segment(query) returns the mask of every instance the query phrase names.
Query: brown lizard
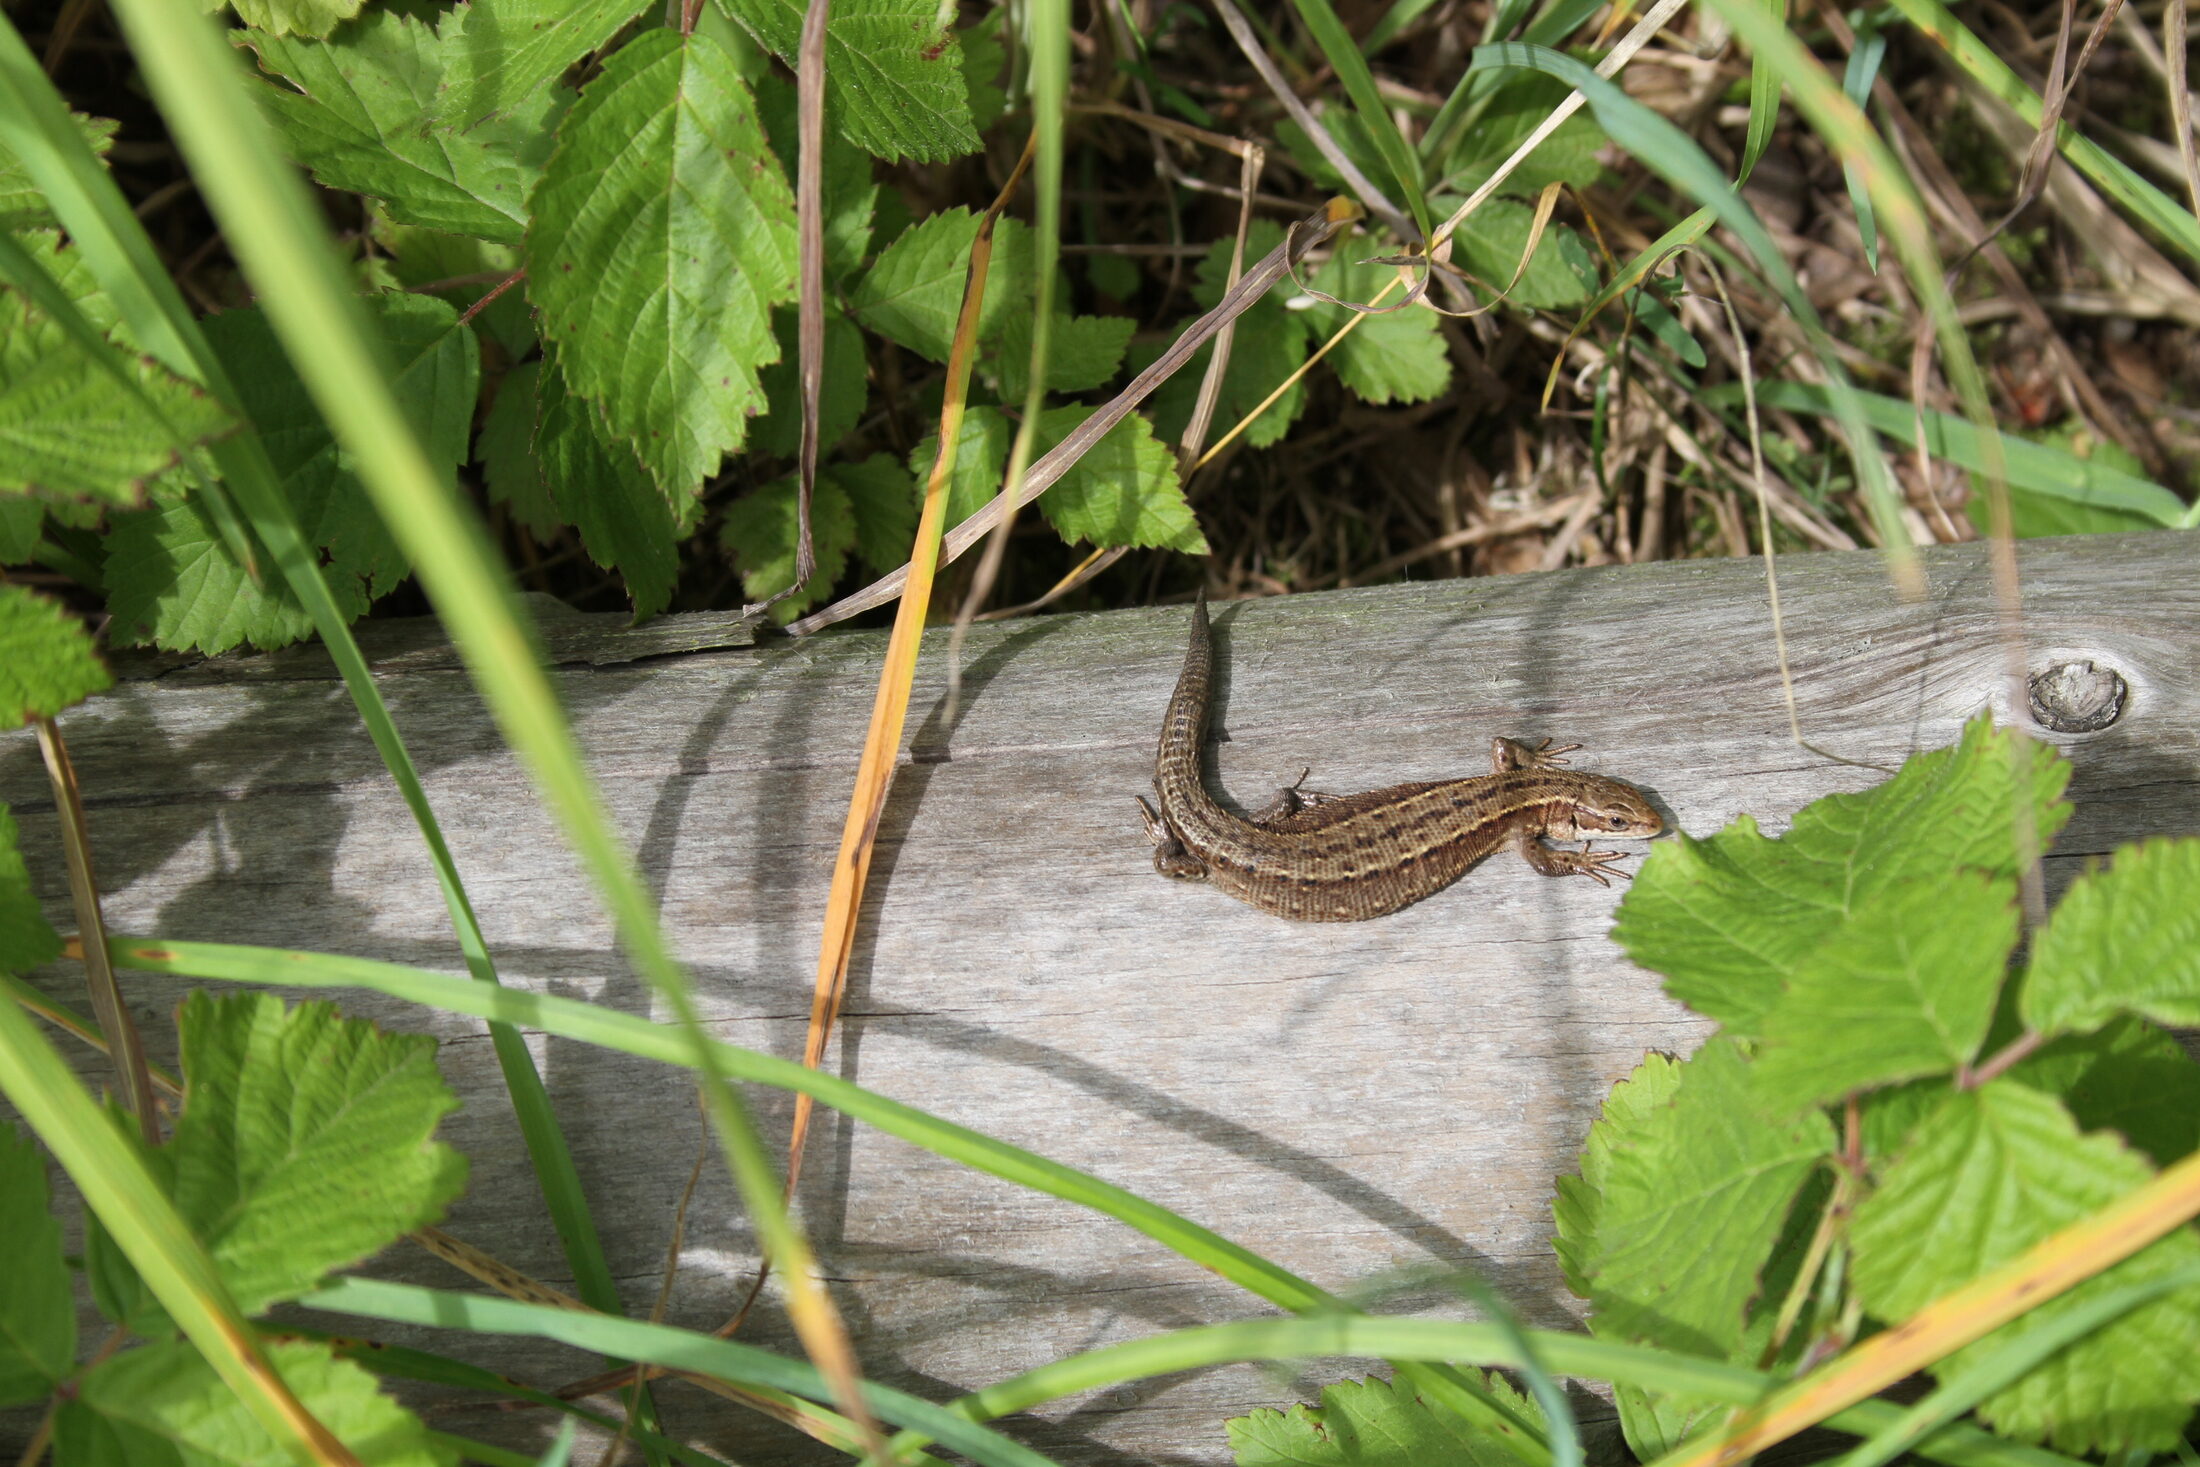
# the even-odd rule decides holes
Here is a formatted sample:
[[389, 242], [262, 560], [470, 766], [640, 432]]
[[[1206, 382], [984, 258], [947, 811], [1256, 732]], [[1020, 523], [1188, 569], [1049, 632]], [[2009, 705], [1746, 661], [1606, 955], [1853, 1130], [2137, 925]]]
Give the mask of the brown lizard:
[[[1537, 870], [1548, 876], [1586, 875], [1607, 886], [1608, 867], [1626, 853], [1588, 849], [1593, 835], [1646, 839], [1661, 832], [1664, 822], [1639, 791], [1615, 779], [1563, 769], [1561, 755], [1574, 748], [1493, 739], [1490, 775], [1404, 784], [1339, 797], [1281, 790], [1275, 803], [1249, 820], [1226, 811], [1206, 792], [1200, 770], [1213, 674], [1209, 620], [1203, 591], [1195, 609], [1189, 648], [1161, 730], [1154, 783], [1159, 809], [1139, 798], [1158, 872], [1174, 879], [1204, 881], [1258, 908], [1295, 921], [1353, 921], [1387, 915], [1439, 890], [1501, 846], [1510, 845]], [[1584, 841], [1580, 852], [1546, 846], [1542, 839]]]

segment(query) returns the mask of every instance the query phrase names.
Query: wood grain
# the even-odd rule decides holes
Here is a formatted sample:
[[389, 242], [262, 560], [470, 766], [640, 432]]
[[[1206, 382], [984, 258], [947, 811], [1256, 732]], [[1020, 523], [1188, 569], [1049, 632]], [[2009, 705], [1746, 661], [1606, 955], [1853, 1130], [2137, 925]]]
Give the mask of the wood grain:
[[[944, 633], [928, 640], [913, 703], [913, 751], [890, 797], [835, 1067], [870, 1087], [1127, 1185], [1340, 1292], [1434, 1267], [1476, 1267], [1538, 1325], [1575, 1317], [1548, 1248], [1551, 1177], [1569, 1166], [1606, 1090], [1650, 1049], [1687, 1050], [1705, 1031], [1607, 939], [1615, 893], [1496, 860], [1394, 918], [1340, 926], [1295, 925], [1153, 872], [1137, 811], [1190, 615], [1179, 607], [979, 626], [969, 638], [963, 712], [944, 722]], [[1220, 788], [1248, 808], [1311, 765], [1310, 785], [1340, 791], [1477, 770], [1492, 734], [1586, 743], [1576, 766], [1638, 783], [1698, 835], [1748, 810], [1774, 830], [1812, 798], [1877, 782], [1875, 770], [1822, 761], [1789, 742], [1759, 562], [1752, 559], [1402, 585], [1218, 608]], [[463, 971], [418, 838], [326, 663], [302, 653], [180, 666], [151, 660], [62, 722], [86, 788], [110, 921], [118, 932], [332, 950]], [[869, 632], [727, 648], [724, 623], [561, 621], [559, 688], [722, 1037], [798, 1056], [827, 876], [885, 637]], [[801, 1202], [870, 1373], [939, 1398], [1095, 1344], [1176, 1326], [1262, 1314], [1266, 1308], [1105, 1218], [983, 1178], [831, 1117], [816, 1133]], [[2130, 683], [2122, 718], [2102, 732], [2053, 739], [2074, 761], [2077, 813], [2051, 861], [2058, 887], [2080, 859], [2144, 835], [2200, 830], [2200, 597], [2189, 538], [2163, 534], [2026, 544], [2023, 640], [2030, 667], [2087, 658]], [[455, 663], [420, 629], [397, 630], [383, 678], [509, 981], [644, 1013], [651, 1000], [609, 947], [606, 921]], [[1902, 605], [1866, 553], [1784, 560], [1780, 578], [1806, 734], [1842, 757], [1893, 766], [2002, 698], [2003, 649], [1982, 554], [1971, 546], [1926, 553], [1929, 599]], [[683, 1078], [559, 1040], [536, 1044], [632, 1308], [646, 1309], [701, 1128]], [[1108, 1391], [1013, 1429], [1071, 1463], [1224, 1463], [1223, 1417], [1296, 1399], [1353, 1366], [1222, 1370]], [[446, 1130], [474, 1167], [449, 1229], [551, 1283], [566, 1281], [480, 1028], [361, 994], [350, 1010], [444, 1038], [443, 1066], [467, 1104]], [[708, 1328], [733, 1307], [753, 1251], [729, 1185], [713, 1177], [699, 1194], [671, 1319]], [[0, 795], [15, 808], [38, 890], [57, 924], [68, 912], [51, 804], [29, 735], [0, 736]], [[664, 1394], [676, 1430], [746, 1463], [819, 1462], [830, 1453], [696, 1392]], [[489, 1358], [540, 1383], [589, 1374], [592, 1360], [519, 1342]], [[182, 984], [124, 975], [159, 1057]], [[464, 1281], [417, 1250], [395, 1250], [376, 1271], [454, 1288]], [[458, 1413], [443, 1424], [516, 1443], [532, 1439], [529, 1419]], [[1388, 1307], [1461, 1310], [1425, 1280]], [[766, 1124], [784, 1130], [785, 1097], [756, 1094]], [[57, 967], [39, 981], [80, 996], [79, 975]]]

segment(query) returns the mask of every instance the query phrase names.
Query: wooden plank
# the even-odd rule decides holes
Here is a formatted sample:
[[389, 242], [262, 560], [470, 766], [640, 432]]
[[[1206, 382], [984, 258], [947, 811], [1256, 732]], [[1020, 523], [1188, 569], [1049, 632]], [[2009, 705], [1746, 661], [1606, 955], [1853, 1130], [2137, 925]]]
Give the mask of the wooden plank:
[[[1506, 857], [1392, 919], [1300, 926], [1153, 874], [1136, 812], [1189, 616], [1179, 607], [982, 626], [969, 638], [962, 712], [946, 720], [942, 633], [928, 640], [912, 705], [913, 753], [891, 796], [835, 1067], [870, 1087], [1129, 1186], [1336, 1290], [1431, 1265], [1477, 1267], [1535, 1324], [1564, 1325], [1577, 1314], [1550, 1256], [1548, 1199], [1608, 1088], [1650, 1048], [1686, 1050], [1705, 1032], [1607, 939], [1616, 892], [1538, 876]], [[1808, 800], [1882, 778], [1791, 744], [1755, 559], [1393, 586], [1219, 608], [1221, 787], [1248, 806], [1310, 765], [1312, 785], [1341, 790], [1478, 769], [1491, 734], [1585, 742], [1578, 766], [1639, 782], [1698, 835], [1748, 810], [1774, 830]], [[866, 632], [701, 651], [724, 625], [633, 631], [596, 619], [564, 624], [559, 684], [624, 834], [640, 854], [717, 1033], [788, 1057], [800, 1054], [824, 890], [885, 638]], [[298, 655], [160, 668], [65, 716], [117, 931], [339, 951], [462, 971], [420, 843], [326, 664]], [[1264, 1314], [1265, 1308], [1107, 1219], [979, 1177], [828, 1116], [815, 1137], [801, 1202], [872, 1374], [940, 1398], [1072, 1351], [1169, 1327]], [[2052, 868], [2144, 835], [2200, 829], [2200, 599], [2187, 538], [2165, 534], [2026, 544], [2023, 640], [2031, 668], [2088, 659], [2128, 681], [2123, 715], [2103, 732], [2053, 736], [2074, 761], [2077, 811]], [[2001, 699], [2004, 652], [1982, 553], [1969, 546], [1926, 553], [1929, 599], [1902, 605], [1869, 554], [1787, 559], [1779, 571], [1804, 729], [1827, 750], [1891, 767]], [[383, 677], [509, 981], [648, 1013], [588, 889], [454, 662], [402, 628]], [[558, 1040], [537, 1046], [633, 1308], [646, 1308], [701, 1129], [682, 1077]], [[1066, 1462], [1227, 1462], [1223, 1417], [1300, 1397], [1347, 1366], [1222, 1370], [1106, 1392], [1015, 1428]], [[445, 1037], [444, 1068], [468, 1103], [446, 1132], [474, 1163], [451, 1230], [554, 1282], [563, 1271], [478, 1028], [361, 995], [349, 1010]], [[753, 1249], [727, 1183], [705, 1176], [669, 1317], [708, 1328], [738, 1299]], [[31, 740], [0, 737], [0, 796], [16, 808], [41, 896], [66, 920], [53, 816]], [[691, 1391], [666, 1394], [677, 1429], [748, 1464], [824, 1460], [820, 1449]], [[544, 1383], [591, 1370], [575, 1353], [519, 1343], [491, 1358]], [[156, 1037], [184, 985], [135, 976], [131, 995]], [[399, 1249], [377, 1271], [451, 1287], [462, 1282], [422, 1254]], [[529, 1422], [461, 1414], [452, 1428], [527, 1441]], [[756, 1095], [766, 1125], [784, 1131], [784, 1098]], [[1460, 1310], [1438, 1288], [1394, 1306]]]

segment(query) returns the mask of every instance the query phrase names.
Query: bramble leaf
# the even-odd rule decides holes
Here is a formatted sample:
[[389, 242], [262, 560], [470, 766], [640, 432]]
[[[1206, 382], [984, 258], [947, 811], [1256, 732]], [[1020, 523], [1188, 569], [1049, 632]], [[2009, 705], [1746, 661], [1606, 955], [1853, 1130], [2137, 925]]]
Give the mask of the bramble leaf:
[[19, 728], [34, 717], [49, 717], [111, 685], [112, 678], [96, 654], [84, 623], [60, 604], [19, 585], [0, 583], [0, 730]]
[[[1239, 1467], [1516, 1467], [1519, 1459], [1506, 1444], [1450, 1411], [1431, 1408], [1405, 1387], [1378, 1379], [1340, 1381], [1324, 1388], [1320, 1407], [1297, 1404], [1282, 1412], [1263, 1408], [1227, 1421], [1228, 1438]], [[1540, 1408], [1499, 1376], [1471, 1369], [1464, 1372], [1535, 1428], [1545, 1424]]]
[[394, 221], [516, 244], [526, 231], [528, 197], [549, 154], [556, 119], [572, 95], [546, 83], [525, 94], [511, 110], [469, 126], [445, 112], [447, 89], [468, 87], [462, 57], [429, 26], [401, 12], [377, 8], [325, 41], [289, 39], [259, 31], [241, 32], [236, 42], [255, 51], [264, 70], [290, 83], [266, 88], [262, 97], [291, 155], [324, 185], [375, 197]]
[[[1013, 430], [999, 410], [975, 406], [966, 412], [957, 442], [957, 453], [949, 471], [945, 523], [950, 529], [988, 504], [1001, 490]], [[913, 491], [919, 503], [939, 450], [939, 439], [936, 433], [921, 441], [910, 453], [908, 464], [913, 480]]]
[[0, 1121], [0, 1253], [8, 1262], [0, 1271], [0, 1409], [42, 1399], [73, 1370], [76, 1339], [76, 1319], [58, 1221], [51, 1212], [43, 1153], [11, 1124]]
[[1722, 1359], [1743, 1336], [1746, 1311], [1797, 1190], [1835, 1142], [1828, 1121], [1816, 1112], [1786, 1122], [1768, 1119], [1752, 1092], [1751, 1072], [1736, 1042], [1721, 1036], [1710, 1041], [1680, 1068], [1678, 1088], [1670, 1100], [1635, 1110], [1606, 1136], [1601, 1201], [1594, 1207], [1594, 1245], [1574, 1244], [1577, 1259], [1586, 1259], [1597, 1334], [1649, 1343]]
[[2114, 1130], [2161, 1167], [2179, 1160], [2200, 1146], [2200, 1067], [2173, 1037], [2150, 1023], [2122, 1016], [2087, 1034], [2067, 1035], [2049, 1042], [2009, 1071], [2012, 1080], [2059, 1097], [2083, 1131]]
[[[59, 227], [45, 194], [32, 180], [27, 170], [4, 140], [0, 140], [0, 230], [15, 232]], [[115, 121], [71, 112], [71, 118], [95, 153], [103, 157], [110, 151], [119, 124]]]
[[[1479, 188], [1499, 164], [1506, 160], [1572, 90], [1558, 78], [1523, 72], [1508, 79], [1489, 100], [1472, 129], [1464, 131], [1443, 168], [1443, 190], [1465, 197]], [[1604, 172], [1596, 156], [1609, 139], [1586, 107], [1569, 116], [1500, 184], [1498, 193], [1531, 198], [1551, 182], [1563, 182], [1582, 189], [1596, 182]]]
[[[295, 1460], [288, 1449], [270, 1437], [245, 1404], [186, 1341], [168, 1341], [137, 1347], [99, 1363], [84, 1374], [79, 1395], [56, 1414], [56, 1457], [65, 1463], [124, 1462], [144, 1467], [274, 1467]], [[330, 1346], [319, 1341], [275, 1339], [262, 1346], [272, 1366], [310, 1414], [361, 1455], [368, 1467], [451, 1467], [458, 1459], [454, 1449], [436, 1440], [418, 1418], [379, 1391], [376, 1377], [352, 1362], [335, 1358]]]
[[[1047, 370], [1047, 389], [1058, 392], [1080, 392], [1107, 384], [1116, 374], [1137, 323], [1129, 317], [1056, 315], [1050, 336]], [[1010, 315], [1003, 324], [989, 363], [1004, 401], [1021, 402], [1027, 391], [1034, 316], [1028, 310]]]
[[[874, 216], [879, 194], [871, 157], [829, 129], [824, 143], [821, 188], [826, 277], [835, 282], [859, 266], [869, 253]], [[767, 73], [756, 78], [753, 85], [758, 117], [787, 178], [797, 176], [798, 148], [797, 93], [792, 83]], [[788, 359], [793, 356], [791, 337], [782, 337]]]
[[438, 115], [464, 129], [492, 114], [526, 110], [529, 100], [551, 90], [551, 86], [576, 62], [610, 40], [643, 6], [643, 0], [469, 0], [448, 12], [437, 27], [447, 61]]
[[1763, 1018], [1757, 1068], [1760, 1093], [1771, 1103], [1796, 1111], [1866, 1089], [1957, 1069], [1974, 1061], [1991, 1023], [2018, 929], [2014, 878], [1987, 878], [1973, 871], [1954, 871], [1935, 883], [1893, 887], [1859, 903], [1849, 920], [1825, 935], [1793, 968], [1784, 991]]
[[[1306, 315], [1286, 309], [1284, 302], [1294, 289], [1287, 277], [1237, 317], [1232, 348], [1207, 441], [1211, 445], [1221, 433], [1233, 427], [1305, 363], [1310, 349]], [[1151, 402], [1156, 435], [1171, 443], [1179, 441], [1191, 417], [1213, 347], [1205, 346], [1158, 388]], [[1244, 442], [1256, 448], [1280, 441], [1306, 404], [1306, 388], [1301, 378], [1244, 431]], [[1194, 296], [1203, 309], [1212, 309], [1227, 291], [1232, 240], [1217, 240], [1200, 263]], [[1255, 262], [1283, 241], [1282, 228], [1262, 219], [1248, 231], [1243, 260]], [[1141, 369], [1159, 355], [1159, 347], [1132, 352], [1132, 365]]]
[[202, 0], [202, 8], [211, 12], [229, 6], [246, 26], [264, 30], [278, 37], [293, 34], [310, 37], [326, 37], [341, 24], [359, 13], [364, 0]]
[[2153, 839], [2117, 849], [2106, 869], [2087, 870], [2065, 894], [2035, 942], [2019, 1005], [2029, 1027], [2045, 1032], [2093, 1029], [2121, 1012], [2136, 1014], [2173, 1026], [2200, 1026], [2200, 867], [2200, 839]]
[[104, 574], [109, 594], [110, 640], [123, 645], [154, 645], [175, 650], [195, 649], [212, 656], [245, 642], [263, 649], [288, 645], [310, 635], [313, 623], [271, 564], [265, 566], [269, 584], [256, 583], [237, 560], [195, 495], [116, 516], [105, 542]]
[[708, 37], [660, 29], [645, 31], [613, 54], [560, 127], [558, 144], [531, 199], [528, 288], [571, 390], [595, 403], [611, 433], [631, 443], [658, 486], [676, 503], [687, 500], [747, 434], [748, 418], [764, 405], [757, 371], [777, 355], [769, 312], [794, 294], [795, 226], [792, 194], [763, 136], [748, 90], [725, 52]]
[[1553, 1246], [1568, 1288], [1581, 1299], [1590, 1299], [1599, 1257], [1598, 1221], [1615, 1146], [1629, 1145], [1651, 1125], [1653, 1116], [1670, 1107], [1681, 1081], [1682, 1064], [1671, 1056], [1653, 1051], [1610, 1092], [1578, 1158], [1576, 1174], [1559, 1176], [1553, 1206], [1555, 1229]]
[[542, 363], [528, 362], [507, 372], [498, 386], [496, 398], [483, 418], [474, 449], [491, 502], [504, 504], [514, 519], [539, 542], [546, 542], [564, 523], [543, 473], [535, 445], [536, 423], [539, 407], [538, 379]]
[[250, 1315], [308, 1291], [328, 1272], [370, 1256], [406, 1232], [437, 1219], [465, 1184], [465, 1160], [432, 1136], [439, 1120], [458, 1105], [435, 1066], [435, 1041], [425, 1036], [388, 1034], [364, 1021], [343, 1018], [325, 1002], [289, 1008], [269, 993], [235, 994], [216, 999], [200, 990], [187, 997], [178, 1020], [187, 1092], [170, 1148], [177, 1208], [209, 1248], [241, 1310]]
[[[826, 117], [852, 144], [886, 161], [942, 161], [975, 151], [979, 145], [964, 84], [960, 48], [935, 0], [836, 0], [829, 15], [825, 57]], [[791, 68], [796, 64], [804, 12], [802, 0], [720, 0], [721, 7]]]
[[[181, 449], [213, 437], [231, 424], [217, 400], [151, 361], [119, 347], [121, 364], [137, 390], [129, 388], [17, 288], [0, 285], [0, 494], [26, 493], [123, 505], [139, 503], [146, 481], [176, 464]], [[34, 265], [43, 269], [95, 330], [108, 331], [114, 326], [114, 309], [77, 253], [51, 232], [40, 231], [17, 239]]]
[[575, 526], [592, 561], [601, 566], [618, 570], [627, 583], [637, 618], [653, 614], [667, 606], [678, 572], [678, 550], [687, 530], [626, 443], [607, 434], [589, 403], [571, 393], [557, 362], [547, 357], [538, 377], [535, 452], [559, 520]]
[[[824, 359], [820, 390], [819, 454], [827, 454], [860, 420], [868, 395], [867, 364], [861, 333], [842, 313], [830, 309], [825, 316]], [[752, 426], [751, 447], [758, 452], [791, 459], [799, 453], [801, 421], [796, 315], [792, 307], [782, 307], [774, 313], [775, 336], [781, 347], [781, 358], [760, 372], [760, 383], [768, 409]]]
[[824, 471], [848, 494], [854, 515], [857, 553], [873, 571], [883, 575], [901, 565], [910, 555], [917, 519], [917, 501], [909, 472], [889, 455], [880, 452], [859, 463], [834, 464]]
[[54, 959], [63, 950], [59, 936], [46, 920], [32, 887], [18, 843], [18, 828], [6, 804], [0, 802], [0, 971], [23, 973]]
[[[793, 583], [798, 545], [798, 477], [790, 474], [742, 498], [727, 509], [721, 539], [743, 569], [743, 593], [753, 602], [778, 593]], [[799, 591], [774, 605], [770, 615], [781, 625], [824, 598], [840, 575], [856, 538], [853, 510], [847, 494], [829, 473], [819, 472], [811, 501], [811, 525], [815, 572]]]
[[[1450, 382], [1450, 363], [1435, 312], [1419, 304], [1370, 316], [1351, 331], [1326, 357], [1347, 387], [1364, 400], [1376, 404], [1425, 401], [1441, 394]], [[1397, 273], [1395, 267], [1354, 263], [1342, 247], [1309, 282], [1316, 288], [1341, 300], [1371, 304]], [[1352, 313], [1340, 307], [1318, 302], [1304, 314], [1310, 331], [1323, 340], [1345, 325]], [[1404, 298], [1402, 286], [1383, 300], [1386, 307]]]
[[1493, 198], [1485, 202], [1454, 234], [1453, 260], [1495, 293], [1512, 284], [1504, 299], [1515, 306], [1545, 309], [1580, 304], [1598, 288], [1594, 262], [1578, 234], [1567, 226], [1549, 222], [1525, 271], [1519, 270], [1532, 231], [1534, 210], [1515, 200]]
[[[948, 360], [980, 216], [957, 206], [937, 212], [905, 230], [886, 247], [853, 288], [852, 306], [859, 323], [935, 363]], [[996, 340], [1010, 315], [1020, 312], [1028, 317], [1032, 297], [1031, 252], [1027, 225], [1006, 217], [998, 222], [979, 321], [980, 341]]]
[[[1850, 1233], [1856, 1294], [1871, 1314], [1891, 1324], [2013, 1258], [2044, 1238], [2088, 1216], [2147, 1180], [2152, 1171], [2138, 1155], [2108, 1134], [2083, 1135], [2057, 1100], [2005, 1077], [1976, 1090], [1954, 1092], [1916, 1129], [1906, 1150], [1856, 1211]], [[2014, 1384], [1981, 1402], [1978, 1414], [1998, 1430], [2023, 1440], [2045, 1440], [2064, 1453], [2172, 1450], [2200, 1392], [2200, 1357], [2190, 1347], [2200, 1335], [2200, 1288], [2184, 1288], [2155, 1299], [2072, 1343]], [[1935, 1374], [1953, 1375], [1996, 1346], [2026, 1334], [2101, 1293], [2200, 1264], [2200, 1238], [2184, 1228], [1938, 1363]]]
[[[1614, 935], [1637, 963], [1665, 975], [1667, 992], [1741, 1036], [1754, 1034], [1797, 964], [1862, 905], [1884, 891], [1909, 882], [1935, 883], [1957, 868], [1998, 876], [2015, 876], [2013, 734], [1994, 729], [1984, 714], [1969, 723], [1958, 746], [1913, 756], [1893, 779], [1869, 791], [1820, 799], [1799, 812], [1787, 836], [1767, 839], [1746, 814], [1707, 840], [1681, 835], [1651, 853], [1621, 904]], [[2069, 806], [2059, 800], [2070, 766], [2046, 748], [2028, 744], [2027, 783], [2042, 846], [2068, 819]]]
[[[1087, 541], [1098, 547], [1151, 546], [1204, 555], [1208, 548], [1179, 483], [1173, 453], [1153, 436], [1149, 421], [1133, 412], [1101, 438], [1037, 501], [1041, 510], [1067, 542]], [[1045, 410], [1041, 418], [1036, 449], [1047, 452], [1089, 417], [1094, 409], [1072, 405]]]

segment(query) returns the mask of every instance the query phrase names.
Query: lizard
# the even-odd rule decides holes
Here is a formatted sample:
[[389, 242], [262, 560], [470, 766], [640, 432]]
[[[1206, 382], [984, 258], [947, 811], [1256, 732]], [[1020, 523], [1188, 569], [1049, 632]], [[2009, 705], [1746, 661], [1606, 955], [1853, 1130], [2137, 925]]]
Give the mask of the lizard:
[[[1639, 839], [1661, 834], [1665, 822], [1639, 790], [1616, 779], [1565, 769], [1563, 755], [1581, 746], [1492, 739], [1492, 771], [1489, 775], [1400, 784], [1350, 795], [1325, 795], [1289, 788], [1249, 820], [1221, 808], [1204, 787], [1199, 762], [1208, 724], [1214, 654], [1204, 589], [1194, 609], [1189, 647], [1161, 729], [1154, 783], [1158, 806], [1138, 797], [1157, 872], [1173, 879], [1205, 882], [1257, 908], [1296, 921], [1356, 921], [1388, 915], [1447, 886], [1480, 860], [1508, 845], [1546, 876], [1585, 875], [1605, 885], [1627, 853], [1589, 849], [1593, 836]], [[1580, 851], [1544, 845], [1544, 839], [1584, 841]]]

